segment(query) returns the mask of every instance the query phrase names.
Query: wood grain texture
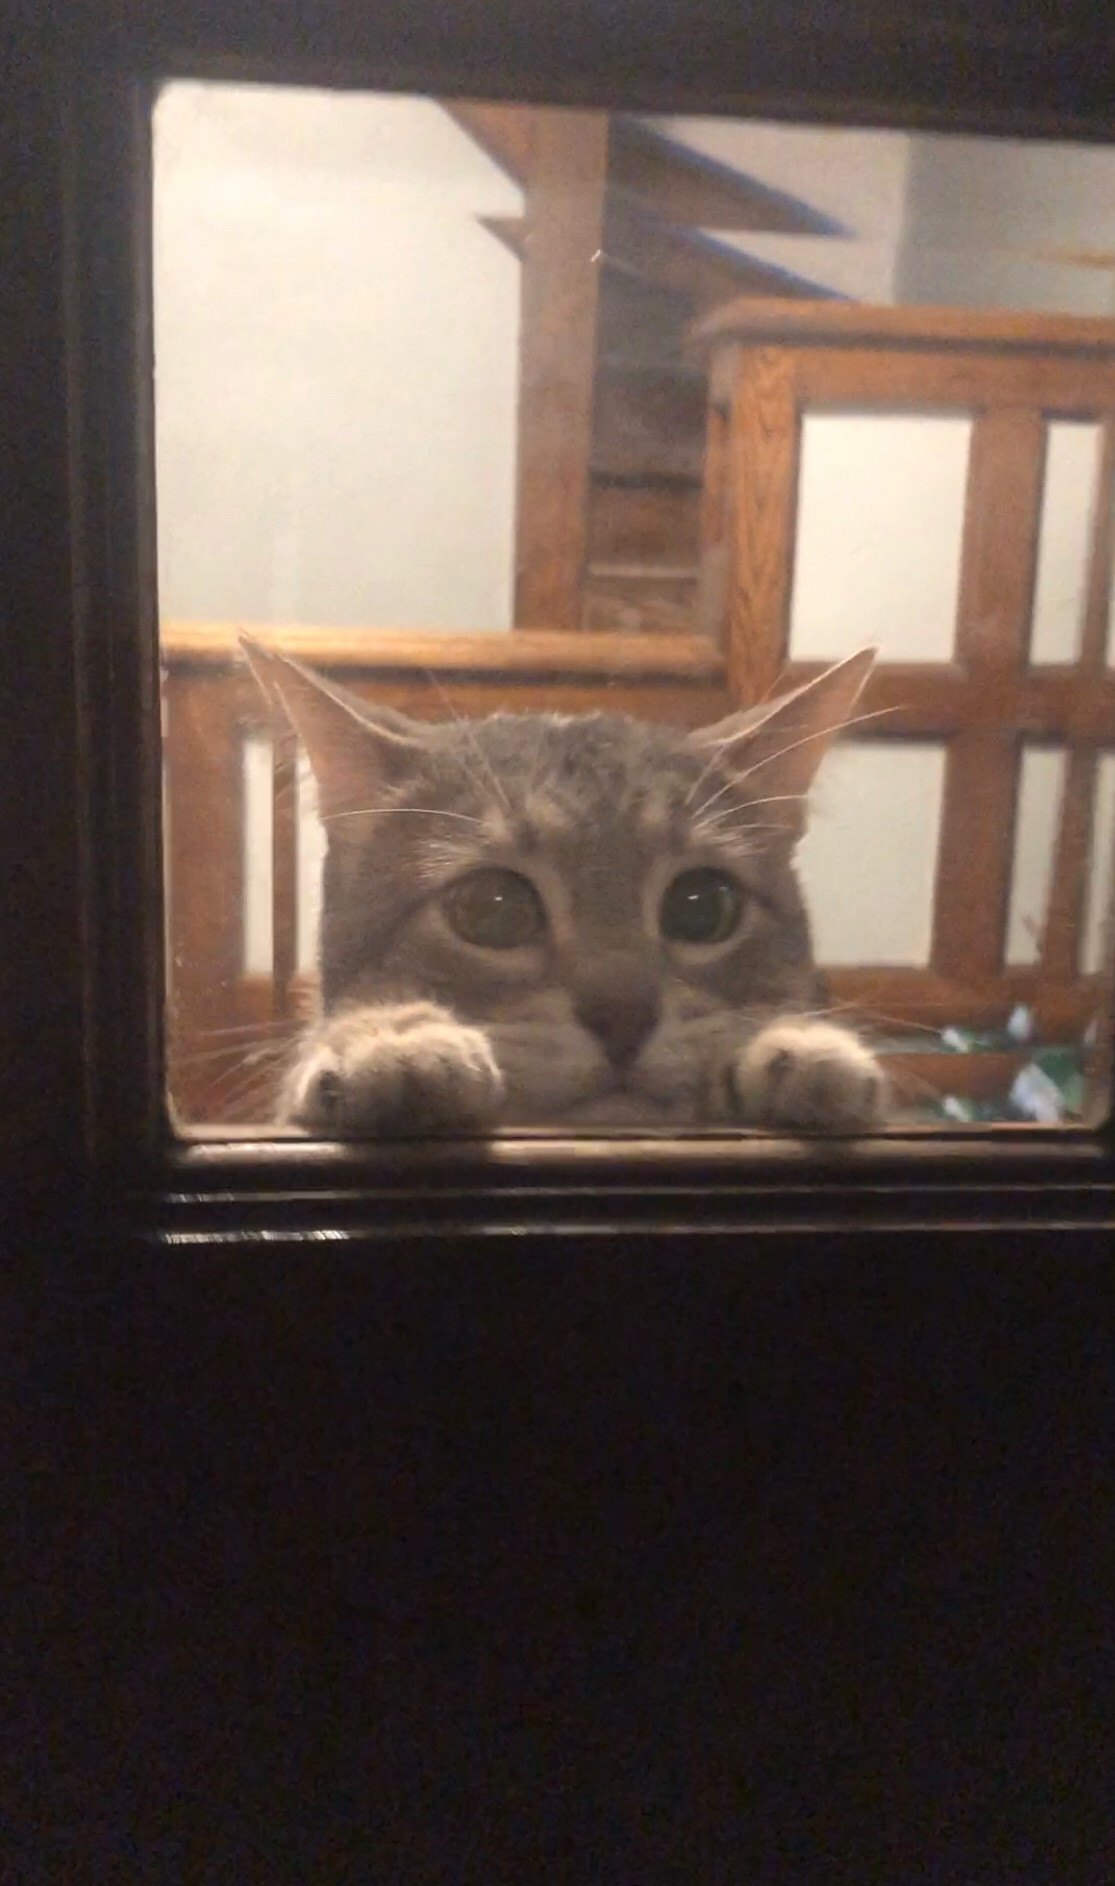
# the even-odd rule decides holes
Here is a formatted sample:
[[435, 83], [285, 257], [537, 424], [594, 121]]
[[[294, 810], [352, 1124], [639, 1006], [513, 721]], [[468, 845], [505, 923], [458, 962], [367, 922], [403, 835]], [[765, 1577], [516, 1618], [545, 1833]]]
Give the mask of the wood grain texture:
[[729, 231], [767, 231], [788, 234], [835, 234], [834, 224], [805, 203], [670, 139], [668, 135], [641, 120], [619, 114], [612, 114], [609, 144], [609, 181], [613, 188], [650, 203], [669, 221], [682, 226]]
[[641, 570], [630, 569], [626, 574], [588, 568], [583, 586], [582, 619], [588, 631], [617, 632], [629, 636], [690, 634], [696, 625], [697, 569], [677, 574], [656, 572], [652, 564]]
[[724, 405], [711, 399], [707, 403], [704, 470], [699, 523], [699, 570], [693, 622], [696, 631], [723, 649], [728, 639], [729, 600], [732, 583], [732, 529], [729, 504], [730, 486], [730, 435], [729, 414]]
[[[994, 682], [1025, 687], [1023, 672], [1029, 632], [1045, 429], [1039, 413], [1031, 410], [1007, 408], [981, 412], [974, 422], [969, 465], [955, 652], [970, 700], [983, 700]], [[948, 748], [934, 910], [931, 962], [944, 975], [985, 977], [1001, 969], [1012, 868], [1019, 753], [1016, 715], [1006, 714], [991, 724], [975, 720], [969, 704], [965, 719]]]
[[520, 407], [516, 539], [515, 622], [521, 625], [542, 623], [553, 629], [577, 630], [580, 623], [580, 590], [586, 542], [586, 507], [591, 460], [598, 293], [607, 148], [607, 119], [598, 113], [539, 109], [534, 116], [523, 270], [520, 345]]
[[598, 482], [592, 493], [589, 510], [588, 554], [590, 561], [607, 558], [696, 564], [700, 539], [701, 494], [697, 489]]
[[909, 346], [967, 350], [978, 349], [1115, 357], [1115, 321], [1111, 318], [921, 304], [872, 306], [852, 301], [805, 302], [794, 299], [773, 299], [756, 302], [743, 298], [702, 321], [694, 330], [693, 343], [711, 347], [730, 339], [757, 345], [825, 346], [837, 343], [894, 349]]
[[1106, 353], [1051, 355], [1035, 351], [1004, 354], [967, 349], [940, 351], [901, 348], [889, 353], [851, 346], [806, 348], [795, 351], [798, 391], [803, 402], [840, 404], [881, 403], [894, 410], [951, 407], [982, 407], [1001, 404], [1072, 414], [1115, 404], [1115, 360]]
[[841, 1006], [849, 1022], [859, 1020], [871, 1026], [926, 1027], [935, 1031], [949, 1025], [977, 1028], [1003, 1026], [1015, 1005], [1024, 1004], [1032, 1010], [1041, 1039], [1053, 1041], [1078, 1041], [1089, 1020], [1103, 1012], [1104, 992], [1101, 978], [1075, 976], [1055, 982], [1038, 966], [1009, 968], [988, 977], [948, 976], [931, 969], [867, 965], [826, 968], [825, 978], [833, 1003]]
[[[162, 653], [174, 671], [237, 664], [240, 632], [256, 634], [282, 653], [340, 675], [367, 673], [386, 677], [474, 677], [488, 686], [556, 683], [561, 676], [590, 685], [602, 681], [716, 685], [725, 675], [722, 655], [703, 636], [624, 636], [617, 634], [550, 634], [544, 630], [470, 636], [422, 636], [407, 630], [370, 630], [249, 622], [167, 622], [162, 629]], [[1042, 668], [1012, 675], [994, 675], [974, 691], [956, 664], [888, 664], [873, 674], [864, 693], [864, 710], [888, 717], [879, 732], [944, 737], [968, 726], [1012, 726], [1033, 739], [1115, 739], [1115, 673], [1099, 673], [1084, 688], [1071, 668]], [[791, 662], [780, 676], [788, 687], [799, 687], [823, 672], [824, 662]]]
[[[1092, 857], [1095, 795], [1098, 774], [1098, 749], [1095, 741], [1070, 748], [1057, 831], [1041, 959], [1043, 970], [1052, 977], [1064, 977], [1079, 971], [1086, 886]], [[1115, 482], [1115, 422], [1109, 414], [1105, 419], [1094, 511], [1089, 573], [1079, 659], [1074, 668], [1082, 689], [1105, 695], [1111, 678], [1107, 660], [1115, 531], [1113, 527], [1113, 486]], [[1106, 725], [1106, 744], [1115, 743], [1115, 703]]]
[[942, 975], [959, 978], [994, 975], [1002, 966], [1006, 916], [1010, 886], [1018, 764], [1018, 744], [1009, 728], [993, 733], [965, 731], [957, 735], [948, 745], [933, 911], [931, 963]]
[[1040, 959], [1043, 973], [1054, 979], [1063, 980], [1076, 974], [1080, 968], [1082, 922], [1091, 853], [1097, 762], [1095, 747], [1078, 746], [1070, 749], [1058, 819], [1048, 903], [1042, 938]]
[[[974, 688], [958, 664], [919, 665], [887, 664], [874, 671], [862, 696], [863, 711], [886, 717], [878, 732], [943, 736], [981, 728], [990, 733], [1007, 729], [1035, 740], [1095, 740], [1109, 743], [1115, 735], [1115, 673], [1091, 677], [1085, 687], [1074, 668], [1029, 669], [1013, 675], [989, 670]], [[791, 663], [782, 675], [787, 686], [803, 684], [823, 671], [824, 663]]]
[[972, 430], [964, 524], [955, 656], [970, 680], [992, 675], [1019, 677], [1026, 666], [1044, 463], [1045, 429], [1041, 413], [1033, 408], [1005, 407], [982, 411], [976, 416]]
[[733, 398], [728, 445], [731, 565], [725, 657], [730, 693], [743, 706], [762, 699], [774, 687], [784, 663], [794, 542], [797, 471], [797, 422], [792, 361], [786, 352], [758, 348], [741, 359]]
[[705, 455], [700, 510], [700, 543], [702, 551], [721, 545], [728, 533], [729, 418], [723, 404], [709, 401], [706, 414]]
[[[1070, 748], [1057, 829], [1041, 957], [1043, 970], [1052, 977], [1067, 976], [1079, 971], [1085, 898], [1092, 853], [1095, 793], [1098, 773], [1098, 750], [1095, 740]], [[1115, 423], [1109, 414], [1103, 421], [1103, 437], [1094, 506], [1089, 571], [1079, 657], [1073, 669], [1082, 691], [1105, 696], [1111, 677], [1107, 659], [1115, 532], [1113, 528], [1113, 485], [1115, 481]], [[1106, 744], [1115, 742], [1115, 704], [1106, 723]]]
[[681, 364], [691, 377], [701, 378], [700, 364], [687, 356], [684, 339], [687, 324], [692, 313], [692, 297], [634, 274], [602, 256], [598, 303], [597, 365], [641, 366], [675, 373]]
[[[665, 221], [657, 204], [646, 205], [624, 192], [613, 189], [611, 173], [605, 204], [603, 243], [608, 260], [649, 282], [675, 291], [685, 297], [687, 317], [720, 306], [735, 296], [769, 296], [786, 293], [787, 272], [705, 235], [701, 229]], [[802, 280], [802, 295], [821, 295], [825, 291]]]
[[166, 622], [161, 629], [161, 649], [173, 666], [239, 663], [238, 636], [246, 631], [296, 659], [336, 671], [476, 675], [490, 680], [568, 675], [601, 679], [642, 677], [715, 682], [723, 670], [718, 654], [700, 637], [648, 638], [645, 644], [628, 636], [521, 630], [480, 634], [418, 633], [403, 629], [339, 629], [327, 626], [235, 623]]
[[529, 178], [532, 158], [535, 109], [529, 105], [449, 99], [438, 101], [448, 113], [515, 182], [522, 184]]
[[670, 371], [602, 368], [596, 374], [591, 463], [592, 477], [644, 482], [666, 479], [681, 482], [680, 495], [684, 498], [696, 493], [701, 479], [704, 453], [705, 393], [700, 381]]
[[[350, 691], [421, 719], [448, 718], [454, 711], [473, 716], [498, 711], [589, 711], [596, 708], [612, 708], [684, 726], [701, 725], [722, 715], [729, 697], [724, 682], [712, 672], [681, 679], [671, 673], [618, 675], [611, 681], [600, 675], [523, 670], [505, 675], [431, 670], [391, 670], [314, 659], [312, 665]], [[246, 664], [230, 660], [220, 667], [171, 663], [167, 679], [167, 701], [195, 698], [195, 682], [228, 694], [229, 713], [246, 725], [263, 725], [259, 689]], [[209, 699], [205, 687], [198, 686], [202, 701]], [[624, 642], [638, 638], [612, 637]]]

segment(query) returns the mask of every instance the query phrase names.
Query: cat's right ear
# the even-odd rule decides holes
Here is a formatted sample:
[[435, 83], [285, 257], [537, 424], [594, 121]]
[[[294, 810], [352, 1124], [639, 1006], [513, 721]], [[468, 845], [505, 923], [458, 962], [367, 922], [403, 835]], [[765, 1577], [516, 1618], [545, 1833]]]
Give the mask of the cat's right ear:
[[831, 742], [846, 726], [874, 665], [877, 649], [867, 646], [826, 669], [808, 683], [737, 713], [713, 727], [699, 730], [690, 737], [700, 752], [715, 754], [722, 767], [735, 774], [741, 786], [747, 783], [745, 797], [763, 802], [773, 823], [782, 823], [795, 841], [804, 830], [806, 801], [814, 776]]
[[412, 771], [421, 747], [420, 730], [393, 712], [375, 713], [356, 697], [327, 682], [291, 658], [265, 646], [245, 634], [239, 643], [253, 674], [272, 709], [288, 723], [304, 747], [317, 782], [319, 810], [323, 823], [342, 815], [375, 810], [384, 789]]

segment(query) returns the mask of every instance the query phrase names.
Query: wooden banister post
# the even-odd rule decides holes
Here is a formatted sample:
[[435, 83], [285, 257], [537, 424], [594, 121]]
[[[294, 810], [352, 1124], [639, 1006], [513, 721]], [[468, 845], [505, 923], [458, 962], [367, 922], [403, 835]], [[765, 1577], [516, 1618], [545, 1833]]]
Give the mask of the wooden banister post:
[[591, 458], [598, 291], [609, 124], [606, 113], [540, 109], [534, 117], [522, 283], [520, 414], [516, 544], [515, 623], [526, 628], [575, 629], [581, 627], [581, 593], [586, 541], [586, 514]]

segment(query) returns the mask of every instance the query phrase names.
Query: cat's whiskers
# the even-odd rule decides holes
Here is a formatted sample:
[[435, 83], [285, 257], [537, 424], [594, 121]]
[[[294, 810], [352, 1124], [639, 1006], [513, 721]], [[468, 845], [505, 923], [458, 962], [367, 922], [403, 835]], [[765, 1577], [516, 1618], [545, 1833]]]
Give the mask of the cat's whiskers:
[[743, 736], [738, 731], [718, 737], [710, 743], [712, 750], [708, 759], [686, 794], [683, 804], [687, 809], [691, 804], [693, 799], [719, 761], [725, 749], [740, 740]]
[[271, 1031], [287, 1031], [290, 1025], [285, 1019], [278, 1018], [270, 1020], [199, 1030], [200, 1040], [215, 1040], [235, 1036], [246, 1036], [250, 1038], [257, 1038]]
[[[865, 1009], [864, 1005], [844, 1000], [824, 1007], [799, 1011], [803, 1019], [822, 1020], [834, 1017], [850, 1018], [859, 1025], [861, 1033], [868, 1035], [882, 1024], [906, 1034], [921, 1033], [939, 1039], [940, 1031], [932, 1026], [885, 1014], [877, 1010]], [[937, 1101], [943, 1100], [950, 1091], [949, 1083], [932, 1080], [907, 1062], [901, 1065], [889, 1064], [887, 1068], [888, 1077], [895, 1092], [911, 1099], [928, 1096]], [[876, 1041], [872, 1046], [886, 1054], [896, 1051], [886, 1043]], [[962, 1063], [963, 1057], [958, 1056], [958, 1064]]]
[[235, 1107], [258, 1094], [261, 1100], [273, 1092], [285, 1063], [276, 1060], [244, 1067], [237, 1067], [211, 1075], [214, 1099], [221, 1110]]
[[720, 824], [739, 819], [745, 810], [746, 801], [739, 801], [723, 807], [719, 813], [710, 813], [710, 808], [716, 804], [718, 795], [709, 798], [695, 813], [691, 814], [691, 828], [694, 832], [700, 829], [710, 829]]
[[919, 1034], [928, 1036], [940, 1041], [941, 1027], [916, 1021], [908, 1017], [887, 1013], [861, 1001], [847, 1000], [830, 1004], [827, 1008], [801, 1012], [816, 1018], [839, 1014], [849, 1015], [861, 1021], [868, 1027], [882, 1026], [891, 1028], [903, 1034]]
[[[718, 838], [724, 830], [734, 830], [745, 834], [768, 832], [784, 833], [785, 826], [777, 821], [760, 821], [751, 819], [748, 815], [752, 808], [772, 801], [745, 801], [727, 806], [707, 817], [699, 813], [692, 822], [691, 831], [694, 836]], [[755, 850], [762, 850], [764, 846], [756, 846]]]
[[[807, 793], [793, 794], [770, 795], [761, 799], [742, 798], [738, 807], [729, 808], [729, 812], [734, 811], [740, 814], [762, 806], [778, 803], [804, 803], [808, 797]], [[739, 789], [742, 776], [730, 779], [708, 798], [693, 816], [695, 821], [700, 819], [729, 792]]]
[[888, 1014], [860, 1003], [847, 1001], [833, 1005], [829, 1012], [852, 1014], [862, 1020], [865, 1026], [872, 1027], [882, 1026], [892, 1028], [904, 1033], [928, 1035], [939, 1039], [940, 1030], [930, 1025]]
[[547, 751], [547, 742], [539, 738], [535, 743], [528, 771], [521, 790], [520, 797], [524, 804], [528, 803], [537, 783], [539, 768], [542, 760]]
[[322, 823], [326, 825], [348, 818], [361, 818], [373, 815], [377, 817], [393, 814], [405, 814], [450, 820], [478, 827], [483, 822], [475, 816], [454, 812], [438, 806], [414, 806], [370, 805], [363, 807], [330, 814], [322, 816]]
[[741, 783], [756, 773], [795, 751], [820, 741], [826, 741], [853, 728], [897, 712], [898, 708], [896, 704], [842, 720], [829, 726], [818, 729], [765, 755], [736, 776]]
[[[426, 669], [426, 677], [438, 693], [448, 710], [452, 720], [467, 739], [470, 747], [480, 765], [482, 776], [487, 778], [508, 815], [512, 816], [513, 810], [510, 799], [481, 747], [470, 719], [460, 713], [443, 685], [431, 669]], [[474, 784], [481, 783], [462, 765], [461, 756], [456, 757], [466, 776]]]
[[247, 1112], [250, 1119], [258, 1118], [261, 1124], [269, 1123], [272, 1119], [278, 1083], [274, 1080], [264, 1081], [256, 1071], [251, 1078], [228, 1090], [219, 1090], [215, 1097], [217, 1106], [224, 1112]]
[[[815, 730], [802, 738], [781, 747], [742, 771], [733, 771], [732, 780], [705, 804], [712, 803], [733, 784], [742, 783], [755, 772], [803, 746], [819, 740], [827, 740], [846, 731], [850, 728], [898, 711], [896, 704], [856, 716], [847, 718], [824, 728]], [[734, 744], [747, 742], [749, 729], [720, 735], [713, 743], [714, 750], [702, 771], [689, 789], [685, 801], [686, 806], [690, 805], [699, 788], [721, 759], [724, 752]]]
[[292, 1027], [283, 1041], [264, 1044], [254, 1049], [246, 1044], [231, 1044], [223, 1048], [195, 1051], [177, 1058], [176, 1066], [193, 1067], [219, 1061], [233, 1061], [227, 1071], [230, 1077], [241, 1069], [264, 1063], [270, 1060], [278, 1061], [285, 1057], [296, 1033]]
[[888, 1070], [890, 1081], [896, 1092], [908, 1098], [930, 1097], [939, 1102], [947, 1097], [949, 1090], [907, 1066], [899, 1067], [892, 1066]]

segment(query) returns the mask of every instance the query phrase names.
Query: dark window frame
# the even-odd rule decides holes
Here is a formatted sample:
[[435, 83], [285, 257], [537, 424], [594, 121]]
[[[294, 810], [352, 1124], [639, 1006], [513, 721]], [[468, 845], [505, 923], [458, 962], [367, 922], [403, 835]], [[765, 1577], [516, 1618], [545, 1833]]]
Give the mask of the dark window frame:
[[[445, 26], [385, 8], [372, 27], [363, 8], [335, 5], [321, 18], [311, 62], [297, 13], [264, 23], [247, 7], [229, 9], [218, 31], [173, 8], [124, 28], [111, 64], [79, 35], [28, 64], [3, 136], [4, 171], [31, 189], [3, 191], [14, 242], [29, 263], [2, 308], [3, 333], [26, 337], [10, 371], [28, 439], [22, 470], [39, 509], [17, 508], [2, 713], [10, 758], [1, 789], [15, 872], [33, 863], [37, 878], [16, 917], [0, 1002], [10, 1089], [0, 1150], [6, 1185], [45, 1193], [91, 1189], [101, 1202], [178, 1236], [267, 1225], [400, 1229], [558, 1227], [710, 1233], [748, 1226], [904, 1227], [1098, 1222], [1112, 1216], [1115, 1136], [1104, 1132], [971, 1134], [808, 1150], [773, 1142], [508, 1139], [489, 1149], [328, 1149], [285, 1142], [176, 1145], [164, 1126], [161, 1061], [163, 936], [160, 897], [158, 658], [154, 612], [149, 287], [149, 123], [155, 75], [281, 79], [592, 104], [738, 110], [797, 117], [1048, 135], [1115, 136], [1101, 53], [1105, 31], [1024, 35], [942, 14], [898, 28], [814, 10], [789, 28], [783, 15], [734, 21], [712, 6], [654, 10], [634, 56], [588, 5], [551, 37], [540, 9], [509, 32], [502, 8], [477, 4]], [[49, 962], [53, 987], [29, 1002]]]

